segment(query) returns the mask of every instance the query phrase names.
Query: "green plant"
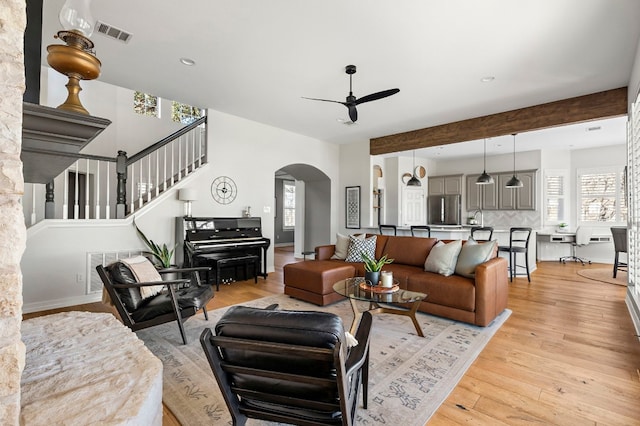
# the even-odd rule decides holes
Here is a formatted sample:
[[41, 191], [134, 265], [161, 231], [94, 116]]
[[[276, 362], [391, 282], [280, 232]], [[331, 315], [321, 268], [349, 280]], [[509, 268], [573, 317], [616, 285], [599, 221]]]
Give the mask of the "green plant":
[[563, 228], [568, 227], [568, 224], [563, 222], [558, 225], [559, 228]]
[[167, 268], [171, 267], [171, 260], [173, 256], [175, 249], [177, 245], [172, 248], [174, 249], [169, 249], [165, 243], [161, 246], [155, 243], [154, 241], [147, 238], [145, 234], [139, 229], [134, 221], [133, 223], [137, 233], [144, 242], [149, 249], [148, 253], [152, 255], [159, 263], [162, 268]]
[[366, 253], [362, 252], [361, 254], [364, 262], [365, 271], [372, 272], [379, 272], [385, 264], [390, 264], [395, 260], [387, 258], [387, 255], [383, 255], [378, 261], [373, 258], [369, 257]]

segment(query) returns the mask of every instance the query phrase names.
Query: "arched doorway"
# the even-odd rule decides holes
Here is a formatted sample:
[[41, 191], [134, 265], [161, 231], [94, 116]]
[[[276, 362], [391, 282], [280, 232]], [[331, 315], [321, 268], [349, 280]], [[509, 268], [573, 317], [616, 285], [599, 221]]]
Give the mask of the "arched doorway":
[[[295, 257], [303, 257], [302, 253], [312, 251], [316, 246], [329, 243], [331, 239], [331, 181], [325, 173], [313, 166], [306, 164], [291, 164], [281, 168], [275, 172], [275, 185], [274, 246], [293, 244]], [[291, 198], [292, 187], [295, 194], [294, 212], [291, 211], [291, 203], [287, 203], [287, 197]], [[295, 218], [292, 223], [292, 214]]]

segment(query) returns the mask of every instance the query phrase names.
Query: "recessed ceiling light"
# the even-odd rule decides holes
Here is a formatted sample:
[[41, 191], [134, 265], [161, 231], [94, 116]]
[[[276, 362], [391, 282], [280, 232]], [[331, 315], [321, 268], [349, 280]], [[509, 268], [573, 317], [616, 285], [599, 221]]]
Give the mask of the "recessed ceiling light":
[[195, 65], [195, 61], [189, 58], [182, 57], [181, 59], [180, 57], [180, 62], [185, 65], [188, 66], [193, 66]]
[[488, 76], [481, 78], [481, 82], [486, 83], [491, 82], [495, 80], [495, 77], [493, 76]]

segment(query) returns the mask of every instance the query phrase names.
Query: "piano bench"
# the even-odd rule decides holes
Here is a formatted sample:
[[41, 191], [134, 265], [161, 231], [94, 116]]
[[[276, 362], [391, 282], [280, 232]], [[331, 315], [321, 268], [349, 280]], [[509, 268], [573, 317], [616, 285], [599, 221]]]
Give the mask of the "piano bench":
[[234, 266], [235, 267], [240, 265], [244, 266], [245, 276], [244, 274], [245, 279], [249, 279], [249, 265], [253, 264], [253, 275], [254, 281], [256, 284], [259, 271], [260, 261], [260, 256], [249, 254], [237, 255], [239, 254], [230, 254], [216, 253], [214, 254], [203, 254], [197, 256], [199, 261], [198, 263], [204, 263], [212, 266], [216, 272], [215, 281], [217, 291], [219, 291], [220, 279], [222, 268]]

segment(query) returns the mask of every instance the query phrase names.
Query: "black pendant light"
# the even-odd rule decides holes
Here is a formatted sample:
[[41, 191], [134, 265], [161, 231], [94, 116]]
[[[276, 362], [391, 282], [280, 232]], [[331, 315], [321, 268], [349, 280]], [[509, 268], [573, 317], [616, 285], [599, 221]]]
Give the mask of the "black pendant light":
[[486, 172], [486, 139], [484, 139], [484, 160], [483, 173], [477, 178], [476, 183], [476, 184], [480, 185], [493, 184], [494, 182], [494, 178]]
[[415, 172], [415, 150], [413, 153], [413, 169], [412, 176], [409, 180], [406, 185], [408, 186], [417, 187], [421, 187], [421, 181], [416, 177]]
[[515, 160], [515, 140], [516, 134], [513, 134], [513, 139], [514, 137], [513, 144], [513, 175], [511, 179], [506, 183], [505, 187], [510, 188], [518, 188], [523, 187], [523, 185], [522, 181], [518, 179], [516, 175]]

